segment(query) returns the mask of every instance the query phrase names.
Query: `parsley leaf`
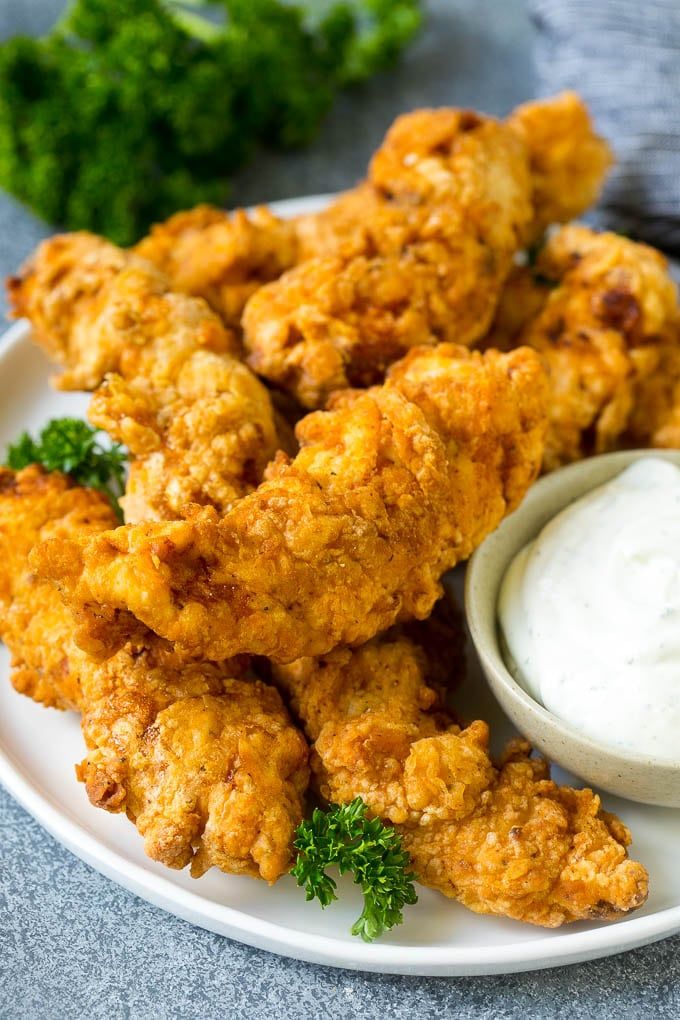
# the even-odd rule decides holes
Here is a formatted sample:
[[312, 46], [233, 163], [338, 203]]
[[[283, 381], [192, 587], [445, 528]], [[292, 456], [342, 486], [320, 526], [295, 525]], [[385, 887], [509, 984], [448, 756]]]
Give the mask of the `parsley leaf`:
[[108, 495], [114, 507], [121, 517], [118, 499], [124, 492], [126, 451], [121, 445], [104, 446], [98, 438], [99, 432], [81, 419], [65, 417], [49, 421], [35, 440], [28, 432], [23, 432], [15, 443], [9, 445], [6, 454], [6, 465], [15, 471], [37, 462], [48, 471], [60, 471], [71, 476], [79, 484], [100, 490]]
[[335, 881], [327, 873], [327, 868], [336, 865], [340, 874], [351, 872], [364, 895], [364, 909], [350, 931], [369, 943], [403, 921], [403, 906], [417, 902], [417, 895], [413, 883], [415, 876], [409, 869], [410, 859], [397, 832], [377, 818], [367, 818], [367, 806], [358, 796], [350, 804], [330, 805], [326, 811], [315, 809], [311, 818], [300, 823], [294, 845], [298, 852], [298, 858], [291, 872], [298, 884], [306, 888], [306, 900], [318, 899], [324, 908], [337, 898]]

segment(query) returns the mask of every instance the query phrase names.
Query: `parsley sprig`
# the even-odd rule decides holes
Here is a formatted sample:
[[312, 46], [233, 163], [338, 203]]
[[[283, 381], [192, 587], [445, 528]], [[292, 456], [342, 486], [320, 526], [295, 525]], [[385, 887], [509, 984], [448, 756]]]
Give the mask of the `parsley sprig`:
[[294, 845], [298, 852], [298, 858], [292, 872], [299, 886], [305, 886], [307, 900], [318, 899], [324, 908], [337, 899], [335, 881], [327, 873], [327, 868], [336, 865], [340, 874], [352, 872], [355, 883], [361, 886], [364, 898], [364, 909], [350, 931], [367, 942], [371, 942], [393, 927], [403, 922], [402, 907], [417, 902], [417, 896], [413, 883], [415, 876], [409, 869], [410, 859], [397, 832], [377, 818], [367, 818], [367, 806], [358, 796], [350, 804], [330, 805], [326, 812], [316, 808], [310, 818], [299, 825]]
[[99, 439], [99, 431], [80, 419], [65, 417], [51, 420], [41, 431], [36, 440], [25, 430], [16, 442], [9, 445], [6, 454], [6, 465], [14, 470], [19, 470], [31, 464], [40, 464], [48, 471], [60, 471], [71, 476], [79, 484], [97, 489], [108, 495], [116, 511], [120, 514], [118, 497], [123, 494], [125, 479], [124, 467], [127, 456], [125, 449], [120, 445], [104, 446]]

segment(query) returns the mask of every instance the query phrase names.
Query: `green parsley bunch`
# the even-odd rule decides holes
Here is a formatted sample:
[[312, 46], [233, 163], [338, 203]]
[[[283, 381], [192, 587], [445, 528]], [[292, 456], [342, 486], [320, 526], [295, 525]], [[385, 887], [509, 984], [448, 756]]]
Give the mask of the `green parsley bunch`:
[[392, 63], [420, 25], [420, 0], [97, 0], [74, 0], [64, 18], [44, 38], [16, 37], [0, 45], [0, 185], [45, 219], [70, 229], [91, 229], [123, 245], [135, 242], [154, 221], [201, 202], [225, 203], [230, 175], [264, 145], [280, 147], [303, 145], [312, 139], [338, 88], [359, 82]]

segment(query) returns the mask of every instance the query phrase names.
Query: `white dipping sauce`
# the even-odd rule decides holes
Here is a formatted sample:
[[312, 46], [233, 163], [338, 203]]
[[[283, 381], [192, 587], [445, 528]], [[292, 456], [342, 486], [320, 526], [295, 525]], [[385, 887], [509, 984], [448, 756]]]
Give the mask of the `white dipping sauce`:
[[680, 468], [651, 455], [632, 464], [615, 479], [583, 497], [557, 515], [513, 561], [503, 581], [499, 603], [499, 618], [516, 680], [552, 713], [600, 743], [649, 756], [680, 761]]

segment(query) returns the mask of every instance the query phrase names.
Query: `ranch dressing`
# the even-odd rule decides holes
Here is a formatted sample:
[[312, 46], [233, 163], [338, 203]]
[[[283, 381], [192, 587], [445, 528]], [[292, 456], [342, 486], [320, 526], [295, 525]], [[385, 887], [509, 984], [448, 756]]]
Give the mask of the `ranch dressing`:
[[498, 612], [511, 667], [517, 681], [548, 710], [600, 743], [649, 756], [680, 762], [680, 468], [651, 455], [633, 463], [615, 479], [586, 495], [557, 515], [513, 561], [502, 583]]

